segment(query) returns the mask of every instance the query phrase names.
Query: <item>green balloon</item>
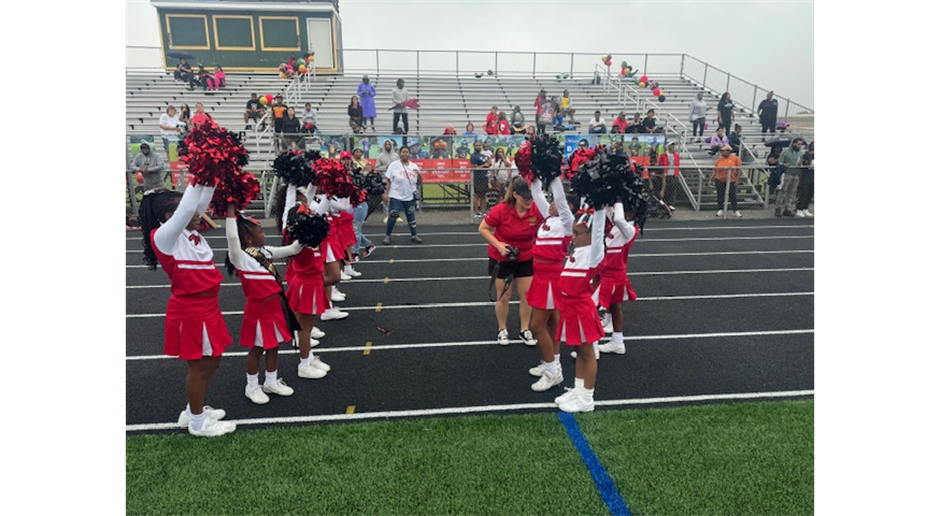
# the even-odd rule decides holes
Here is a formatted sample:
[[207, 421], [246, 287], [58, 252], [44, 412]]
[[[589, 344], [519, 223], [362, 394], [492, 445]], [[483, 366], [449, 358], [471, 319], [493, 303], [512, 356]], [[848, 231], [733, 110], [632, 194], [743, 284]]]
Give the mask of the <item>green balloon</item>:
[[627, 68], [629, 66], [626, 61], [622, 61], [621, 66], [623, 68]]
[[557, 74], [559, 75], [556, 75], [556, 80], [561, 81], [562, 79], [562, 78], [561, 74]]

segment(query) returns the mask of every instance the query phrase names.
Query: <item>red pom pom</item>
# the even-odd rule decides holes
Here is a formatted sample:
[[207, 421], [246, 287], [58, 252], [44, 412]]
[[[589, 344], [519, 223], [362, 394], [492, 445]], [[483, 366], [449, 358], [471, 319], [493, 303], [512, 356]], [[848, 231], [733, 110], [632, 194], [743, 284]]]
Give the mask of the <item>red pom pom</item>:
[[246, 208], [253, 199], [257, 198], [260, 192], [260, 185], [254, 175], [247, 172], [241, 173], [229, 176], [217, 185], [215, 192], [211, 201], [210, 200], [209, 208], [216, 217], [223, 218], [227, 215], [227, 205], [234, 205], [238, 211]]
[[318, 187], [318, 191], [324, 194], [340, 198], [353, 197], [358, 189], [347, 170], [341, 161], [337, 159], [321, 158], [312, 164], [315, 172], [314, 181]]
[[579, 166], [594, 158], [596, 154], [596, 149], [579, 149], [575, 150], [571, 157], [570, 156], [567, 178], [573, 177], [577, 171]]
[[238, 136], [215, 123], [209, 118], [203, 115], [184, 139], [179, 148], [180, 159], [187, 164], [189, 173], [192, 178], [192, 184], [202, 184], [214, 186], [229, 177], [240, 173], [242, 168], [248, 162], [248, 152], [243, 146]]
[[522, 145], [516, 153], [514, 157], [514, 162], [519, 171], [519, 174], [530, 182], [534, 179], [534, 175], [532, 166], [531, 145]]
[[358, 189], [351, 197], [351, 203], [354, 207], [359, 205], [367, 200], [367, 189]]

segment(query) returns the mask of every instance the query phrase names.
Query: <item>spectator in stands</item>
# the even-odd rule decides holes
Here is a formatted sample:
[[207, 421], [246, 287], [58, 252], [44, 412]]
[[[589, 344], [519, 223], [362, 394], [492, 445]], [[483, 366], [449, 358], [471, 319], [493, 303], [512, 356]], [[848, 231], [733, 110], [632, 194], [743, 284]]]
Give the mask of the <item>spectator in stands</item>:
[[215, 78], [216, 82], [216, 88], [226, 87], [226, 76], [224, 71], [220, 65], [216, 65], [214, 73]]
[[643, 144], [639, 141], [638, 137], [634, 136], [631, 140], [630, 144], [628, 147], [628, 155], [632, 157], [638, 157], [642, 154], [643, 148]]
[[528, 126], [526, 126], [524, 114], [522, 113], [519, 105], [515, 105], [510, 119], [510, 130], [512, 134], [524, 134]]
[[597, 109], [594, 113], [594, 118], [589, 121], [588, 125], [590, 134], [603, 134], [607, 133], [606, 123], [601, 117], [601, 112]]
[[[405, 84], [404, 79], [398, 79], [396, 83], [396, 87], [392, 92], [392, 99], [394, 107], [393, 124], [393, 130], [394, 134], [407, 134], [409, 130], [407, 108], [403, 103], [410, 98], [408, 90], [404, 88]], [[400, 128], [399, 124], [400, 120], [402, 124]]]
[[195, 121], [201, 114], [205, 116], [212, 120], [211, 114], [207, 113], [204, 106], [201, 102], [197, 102], [195, 106], [196, 113], [192, 116]]
[[492, 161], [487, 156], [483, 154], [483, 143], [480, 141], [475, 141], [473, 145], [474, 151], [470, 158], [470, 165], [473, 170], [472, 175], [474, 198], [474, 218], [483, 218], [485, 212], [487, 207], [486, 193], [489, 187], [489, 170], [492, 165]]
[[642, 124], [641, 115], [638, 111], [634, 115], [633, 120], [627, 125], [626, 133], [635, 134], [642, 133], [645, 131]]
[[561, 127], [563, 124], [563, 115], [561, 110], [560, 103], [558, 96], [552, 96], [551, 99], [554, 116], [552, 121], [552, 125], [557, 128]]
[[611, 133], [617, 133], [621, 134], [625, 133], [627, 128], [629, 124], [628, 120], [626, 119], [626, 115], [624, 111], [621, 111], [619, 115], [614, 120], [612, 128]]
[[742, 137], [742, 126], [739, 124], [735, 124], [734, 129], [728, 136], [729, 144], [732, 148], [732, 153], [736, 155], [741, 156], [740, 149], [741, 151]]
[[497, 124], [497, 135], [510, 135], [510, 125], [504, 112], [500, 111], [498, 115]]
[[351, 96], [350, 104], [347, 109], [347, 111], [349, 118], [349, 124], [354, 134], [359, 134], [362, 130], [362, 126], [363, 110], [358, 95]]
[[465, 131], [462, 136], [477, 136], [474, 132], [475, 128], [473, 124], [472, 123], [468, 123], [466, 127]]
[[193, 71], [192, 67], [188, 63], [186, 59], [180, 59], [175, 71], [174, 72], [174, 79], [182, 81], [189, 85], [189, 89], [193, 89], [192, 87]]
[[274, 132], [277, 134], [283, 133], [283, 122], [289, 108], [283, 102], [283, 98], [281, 94], [275, 96], [275, 102], [271, 108], [271, 116], [273, 123]]
[[761, 125], [762, 141], [765, 141], [763, 136], [768, 130], [773, 135], [776, 131], [778, 101], [773, 98], [773, 91], [769, 91], [766, 96], [766, 99], [761, 102], [758, 107], [758, 114]]
[[[720, 149], [721, 155], [716, 162], [710, 179], [715, 184], [717, 191], [717, 198], [719, 209], [716, 215], [720, 217], [724, 214], [724, 203], [727, 189], [728, 202], [730, 208], [734, 213], [735, 218], [743, 216], [738, 210], [736, 194], [737, 184], [740, 173], [741, 162], [738, 156], [731, 155], [731, 145], [725, 145]], [[730, 188], [728, 188], [729, 184], [730, 179]]]
[[284, 149], [295, 149], [303, 147], [303, 141], [300, 120], [296, 116], [294, 107], [289, 107], [283, 120], [282, 131], [284, 137], [282, 141], [282, 145]]
[[442, 133], [446, 136], [456, 136], [456, 130], [453, 125], [454, 124], [448, 124], [445, 128], [444, 133]]
[[301, 114], [301, 123], [304, 128], [306, 128], [307, 124], [312, 124], [313, 128], [313, 134], [319, 134], [320, 132], [317, 126], [317, 120], [316, 111], [312, 109], [311, 103], [305, 103], [305, 110]]
[[375, 132], [374, 123], [376, 115], [375, 101], [375, 90], [374, 86], [370, 84], [370, 80], [368, 76], [363, 76], [362, 81], [359, 86], [357, 93], [360, 98], [363, 114], [363, 121], [362, 126], [365, 131], [366, 121], [370, 126], [372, 131]]
[[796, 217], [813, 217], [813, 214], [808, 209], [814, 195], [814, 142], [810, 142], [806, 151], [801, 158], [800, 178], [797, 190]]
[[730, 147], [728, 138], [725, 134], [723, 127], [718, 127], [715, 134], [709, 139], [710, 150], [708, 151], [709, 155], [713, 156], [722, 148], [726, 145]]
[[504, 150], [501, 147], [496, 149], [495, 155], [492, 160], [492, 183], [493, 189], [497, 190], [500, 197], [505, 196], [506, 187], [513, 175], [513, 165], [505, 156]]
[[544, 133], [547, 126], [553, 123], [554, 117], [554, 110], [555, 104], [547, 96], [546, 92], [543, 88], [539, 94], [539, 96], [536, 100], [537, 109], [536, 118], [537, 132], [541, 134]]
[[497, 134], [498, 114], [499, 111], [498, 106], [494, 105], [491, 108], [490, 112], [488, 112], [485, 119], [484, 132], [487, 134], [493, 135]]
[[708, 107], [703, 98], [703, 93], [700, 91], [690, 105], [690, 110], [689, 119], [693, 126], [693, 138], [697, 134], [700, 138], [699, 142], [701, 142], [705, 126]]
[[778, 168], [781, 168], [782, 176], [780, 180], [780, 187], [778, 191], [775, 206], [775, 217], [793, 217], [794, 213], [790, 209], [790, 205], [795, 205], [800, 176], [801, 162], [805, 151], [802, 147], [804, 141], [796, 137], [787, 149], [783, 150], [780, 155]]
[[563, 116], [569, 116], [568, 112], [571, 107], [570, 99], [569, 94], [569, 90], [565, 90], [564, 89], [559, 108]]
[[493, 155], [491, 148], [491, 138], [487, 138], [482, 141], [482, 150], [481, 152], [487, 159], [491, 159]]
[[184, 123], [187, 128], [191, 127], [192, 121], [192, 114], [188, 104], [181, 104], [180, 115], [180, 121]]
[[[666, 169], [660, 164], [660, 158], [656, 152], [655, 147], [650, 148], [649, 166], [646, 167], [649, 180], [650, 191], [655, 197], [661, 200], [665, 198], [666, 184]], [[667, 155], [664, 152], [663, 156]]]
[[139, 144], [140, 149], [140, 153], [135, 156], [133, 160], [133, 164], [138, 172], [142, 175], [144, 189], [148, 190], [159, 187], [165, 187], [164, 167], [164, 163], [161, 157], [156, 153], [151, 150], [151, 146], [149, 142], [144, 141]]
[[170, 104], [167, 108], [165, 113], [160, 116], [159, 125], [164, 148], [167, 153], [167, 158], [169, 161], [170, 142], [178, 142], [181, 129], [182, 124], [176, 114], [176, 108]]
[[734, 120], [734, 105], [729, 92], [725, 92], [721, 97], [718, 104], [718, 122], [719, 126], [724, 127], [726, 133], [731, 132], [732, 124]]
[[[252, 125], [248, 121], [250, 118], [257, 126], [259, 119], [263, 121], [265, 110], [258, 98], [257, 93], [252, 93], [250, 99], [246, 105], [246, 110], [244, 114], [244, 122], [247, 124], [245, 128], [247, 130], [251, 129]], [[265, 126], [262, 125], [262, 131]]]
[[580, 122], [575, 119], [575, 114], [576, 110], [573, 108], [569, 107], [567, 110], [568, 121], [569, 125], [573, 126], [577, 126], [581, 124]]
[[658, 164], [663, 167], [665, 179], [665, 184], [664, 197], [661, 197], [666, 203], [671, 211], [675, 211], [675, 199], [678, 193], [680, 186], [679, 180], [680, 170], [680, 161], [679, 154], [676, 150], [676, 146], [675, 142], [669, 142], [666, 152], [659, 156]]
[[195, 79], [196, 85], [201, 86], [204, 91], [208, 89], [211, 75], [209, 71], [206, 70], [202, 64], [199, 64], [197, 70], [195, 74]]
[[663, 128], [658, 126], [657, 121], [654, 115], [655, 113], [653, 109], [649, 109], [647, 114], [642, 123], [644, 132], [649, 133], [660, 133], [664, 132]]

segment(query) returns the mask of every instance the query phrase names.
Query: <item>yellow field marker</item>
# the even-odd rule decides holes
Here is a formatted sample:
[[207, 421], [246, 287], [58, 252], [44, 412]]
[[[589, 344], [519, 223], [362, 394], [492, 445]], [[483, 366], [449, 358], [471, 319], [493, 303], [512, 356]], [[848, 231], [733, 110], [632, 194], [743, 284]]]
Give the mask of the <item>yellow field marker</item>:
[[366, 343], [366, 348], [364, 351], [364, 355], [368, 356], [371, 352], [372, 342], [370, 341]]
[[394, 263], [394, 259], [390, 259], [389, 262], [389, 264], [393, 264]]
[[387, 284], [388, 284], [390, 280], [389, 276], [388, 278], [387, 276], [385, 279], [384, 277], [384, 282], [382, 283]]
[[382, 304], [383, 303], [379, 302], [376, 307], [376, 308], [375, 312], [378, 313], [382, 312], [381, 311]]
[[355, 409], [355, 405], [352, 405], [348, 406], [346, 411], [346, 415], [351, 415], [354, 413]]

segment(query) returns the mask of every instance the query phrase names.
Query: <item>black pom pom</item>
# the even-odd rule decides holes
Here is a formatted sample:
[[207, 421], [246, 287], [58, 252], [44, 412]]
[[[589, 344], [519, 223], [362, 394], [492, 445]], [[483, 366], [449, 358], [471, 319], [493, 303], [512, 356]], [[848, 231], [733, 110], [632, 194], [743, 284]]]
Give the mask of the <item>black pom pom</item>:
[[531, 154], [531, 164], [534, 177], [541, 180], [545, 185], [551, 183], [554, 179], [560, 175], [563, 158], [563, 150], [558, 140], [552, 136], [545, 134], [540, 134], [534, 138], [531, 142], [532, 149]]
[[304, 154], [298, 151], [288, 151], [280, 154], [274, 161], [274, 168], [275, 174], [289, 184], [296, 186], [305, 186], [312, 181], [314, 174]]
[[641, 177], [633, 172], [629, 159], [621, 156], [609, 155], [605, 152], [598, 152], [594, 158], [582, 165], [571, 183], [572, 191], [583, 197], [589, 206], [596, 208], [603, 206], [612, 206], [619, 198], [624, 206], [625, 211], [633, 211], [639, 227], [645, 222], [646, 205], [649, 198], [649, 193]]
[[330, 229], [330, 222], [324, 216], [311, 213], [304, 204], [290, 210], [288, 214], [287, 226], [288, 234], [305, 246], [310, 247], [316, 247], [320, 245], [326, 237]]
[[322, 158], [321, 154], [319, 150], [308, 150], [304, 152], [304, 157], [307, 162], [312, 163], [316, 162], [318, 160]]

